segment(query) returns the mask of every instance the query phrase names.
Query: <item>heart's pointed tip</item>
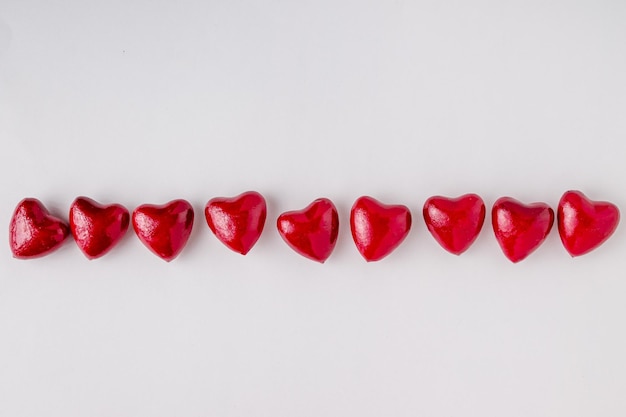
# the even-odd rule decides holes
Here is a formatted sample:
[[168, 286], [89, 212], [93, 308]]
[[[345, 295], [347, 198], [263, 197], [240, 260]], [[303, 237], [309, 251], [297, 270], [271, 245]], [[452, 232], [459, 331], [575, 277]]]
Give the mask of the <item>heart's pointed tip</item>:
[[247, 249], [243, 249], [234, 251], [236, 252], [243, 256], [247, 255], [251, 249], [251, 248]]
[[81, 252], [85, 257], [88, 261], [92, 261], [92, 260], [96, 259], [102, 255], [95, 255], [95, 256], [81, 250]]

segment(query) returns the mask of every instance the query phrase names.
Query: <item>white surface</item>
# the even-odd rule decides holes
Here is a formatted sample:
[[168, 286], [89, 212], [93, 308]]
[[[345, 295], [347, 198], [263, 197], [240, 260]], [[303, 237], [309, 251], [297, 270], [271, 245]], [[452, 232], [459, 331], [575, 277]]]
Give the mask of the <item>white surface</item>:
[[[0, 218], [7, 226], [15, 204], [25, 196], [35, 196], [63, 216], [77, 194], [128, 206], [186, 198], [194, 204], [198, 221], [190, 242], [179, 258], [169, 265], [154, 256], [131, 233], [111, 254], [89, 263], [71, 241], [51, 256], [33, 261], [13, 260], [7, 244], [0, 252], [0, 416], [435, 416], [624, 416], [626, 412], [626, 275], [626, 228], [622, 226], [602, 248], [577, 260], [569, 258], [554, 232], [537, 252], [517, 266], [503, 258], [488, 223], [473, 248], [458, 258], [443, 251], [427, 233], [420, 211], [426, 197], [478, 192], [490, 205], [504, 194], [526, 201], [546, 201], [554, 207], [563, 191], [574, 188], [626, 208], [624, 154], [626, 147], [626, 2], [621, 1], [409, 2], [251, 2], [55, 1], [3, 0], [0, 4]], [[384, 261], [366, 265], [348, 235], [348, 211], [355, 198], [363, 194], [411, 206], [415, 224], [406, 242]], [[269, 214], [265, 234], [246, 258], [229, 251], [210, 234], [201, 213], [210, 197], [233, 195], [252, 188], [269, 198]], [[324, 266], [299, 257], [282, 242], [273, 225], [279, 212], [302, 207], [321, 195], [333, 199], [340, 210], [341, 229], [337, 250]]]

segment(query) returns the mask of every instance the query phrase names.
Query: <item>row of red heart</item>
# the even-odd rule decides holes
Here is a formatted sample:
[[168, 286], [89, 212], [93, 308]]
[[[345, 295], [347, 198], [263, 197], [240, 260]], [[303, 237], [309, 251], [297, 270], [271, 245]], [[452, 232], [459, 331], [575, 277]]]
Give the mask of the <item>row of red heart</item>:
[[[102, 256], [116, 245], [127, 231], [131, 216], [126, 208], [118, 204], [102, 205], [86, 197], [79, 197], [72, 203], [69, 214], [69, 224], [50, 214], [40, 201], [30, 198], [22, 200], [17, 206], [10, 223], [10, 246], [15, 258], [25, 259], [40, 257], [58, 248], [71, 232], [78, 246], [90, 260]], [[562, 196], [557, 209], [558, 230], [564, 247], [573, 256], [580, 256], [598, 247], [613, 234], [619, 222], [619, 210], [613, 203], [592, 201], [579, 191], [568, 191]], [[377, 261], [391, 253], [407, 236], [412, 224], [411, 211], [404, 205], [386, 205], [370, 197], [359, 197], [350, 212], [350, 227], [357, 249], [367, 261]], [[505, 256], [513, 262], [520, 262], [539, 247], [551, 230], [554, 222], [554, 211], [545, 203], [524, 204], [512, 198], [502, 197], [492, 207], [492, 222], [495, 236]], [[467, 194], [457, 198], [431, 197], [424, 203], [423, 214], [428, 229], [436, 240], [449, 252], [459, 255], [468, 249], [482, 229], [486, 213], [484, 201], [477, 194]], [[255, 245], [263, 230], [266, 218], [266, 201], [258, 192], [247, 192], [232, 198], [214, 198], [205, 207], [206, 222], [216, 237], [232, 250], [245, 255]], [[301, 255], [322, 263], [330, 256], [336, 244], [339, 222], [336, 208], [330, 200], [321, 197], [302, 210], [282, 213], [277, 220], [278, 231], [287, 244]], [[132, 223], [137, 236], [152, 252], [168, 262], [174, 259], [184, 248], [192, 230], [194, 215], [193, 207], [185, 200], [175, 200], [163, 205], [141, 205], [132, 212]]]

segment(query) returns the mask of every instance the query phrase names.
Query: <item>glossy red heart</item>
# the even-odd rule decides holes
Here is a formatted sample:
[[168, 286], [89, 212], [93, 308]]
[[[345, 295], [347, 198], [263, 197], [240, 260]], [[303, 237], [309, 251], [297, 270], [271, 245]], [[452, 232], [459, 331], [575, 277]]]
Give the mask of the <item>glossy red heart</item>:
[[262, 195], [257, 192], [249, 191], [232, 198], [212, 198], [205, 207], [205, 215], [207, 223], [210, 229], [222, 243], [234, 251], [244, 255], [253, 247], [260, 237], [263, 230], [266, 218], [266, 202]]
[[466, 194], [457, 198], [451, 198], [436, 196], [429, 198], [425, 203], [423, 209], [423, 215], [428, 229], [438, 243], [449, 252], [458, 255], [466, 251], [476, 239], [483, 226], [486, 212], [483, 200], [477, 194]]
[[191, 234], [194, 220], [194, 212], [190, 202], [178, 199], [163, 205], [142, 205], [136, 208], [132, 215], [133, 226], [137, 235], [144, 245], [157, 255], [168, 262], [176, 258], [185, 246]]
[[610, 237], [618, 226], [620, 215], [618, 207], [612, 203], [601, 201], [590, 201], [581, 191], [567, 191], [560, 200], [557, 211], [558, 228], [562, 243], [571, 256], [579, 256], [587, 253], [598, 247]]
[[515, 263], [523, 260], [539, 247], [548, 235], [554, 223], [554, 211], [545, 203], [535, 203], [526, 205], [512, 198], [504, 197], [496, 201], [492, 210], [492, 224], [496, 238], [503, 252], [508, 259]]
[[69, 227], [64, 221], [56, 217], [52, 216], [42, 203], [38, 200], [33, 198], [26, 198], [19, 203], [16, 208], [11, 219], [9, 229], [9, 241], [11, 250], [15, 258], [26, 259], [41, 257], [55, 250], [59, 247], [69, 234]]
[[130, 219], [129, 213], [127, 209], [119, 204], [103, 205], [87, 197], [77, 197], [71, 205], [69, 216], [71, 232], [78, 246], [88, 259], [94, 259], [102, 256], [109, 252], [121, 239], [125, 234], [128, 228]]
[[350, 224], [353, 239], [359, 252], [368, 262], [381, 260], [388, 255], [400, 245], [410, 231], [412, 220], [410, 210], [404, 205], [387, 205], [369, 196], [364, 196], [357, 199], [352, 207], [350, 215]]
[[333, 203], [329, 199], [321, 198], [314, 201], [308, 206], [302, 210], [285, 212], [278, 217], [277, 226], [280, 235], [291, 248], [303, 256], [322, 263], [330, 256], [336, 244], [339, 224], [337, 211]]

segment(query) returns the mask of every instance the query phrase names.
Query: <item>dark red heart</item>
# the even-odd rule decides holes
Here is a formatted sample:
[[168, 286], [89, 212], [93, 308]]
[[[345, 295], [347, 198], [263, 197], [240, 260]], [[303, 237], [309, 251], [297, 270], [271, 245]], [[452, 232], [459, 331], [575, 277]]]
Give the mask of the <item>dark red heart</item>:
[[579, 256], [587, 253], [598, 247], [610, 237], [618, 226], [620, 215], [618, 207], [611, 203], [589, 200], [581, 191], [567, 191], [560, 200], [557, 211], [558, 228], [562, 243], [572, 257]]
[[368, 262], [381, 260], [389, 254], [400, 245], [410, 231], [412, 220], [410, 210], [404, 205], [386, 205], [369, 196], [364, 196], [357, 199], [352, 207], [350, 214], [350, 224], [353, 239], [359, 252]]
[[330, 256], [335, 246], [338, 234], [339, 221], [337, 211], [333, 203], [329, 199], [321, 198], [314, 201], [308, 206], [302, 210], [285, 212], [278, 217], [277, 226], [280, 235], [291, 248], [303, 256], [322, 263]]
[[136, 208], [132, 215], [133, 226], [139, 239], [155, 254], [168, 262], [176, 258], [185, 246], [191, 234], [194, 220], [194, 212], [190, 202], [178, 199], [163, 205], [142, 205]]
[[451, 198], [436, 196], [429, 198], [425, 203], [423, 209], [423, 215], [428, 229], [438, 243], [449, 252], [458, 255], [466, 251], [478, 237], [484, 223], [486, 212], [483, 200], [477, 194], [466, 194], [457, 198]]
[[244, 255], [253, 247], [260, 237], [263, 230], [266, 218], [266, 202], [262, 195], [257, 192], [249, 191], [232, 198], [212, 198], [205, 207], [205, 216], [209, 227], [219, 240], [234, 251]]
[[59, 247], [69, 234], [69, 227], [64, 221], [56, 217], [52, 216], [42, 203], [38, 200], [33, 198], [26, 198], [19, 203], [16, 208], [12, 217], [9, 228], [9, 242], [14, 258], [27, 259], [41, 257], [53, 251]]
[[87, 197], [77, 197], [71, 205], [69, 216], [71, 232], [78, 246], [88, 259], [94, 259], [102, 256], [109, 252], [121, 239], [125, 234], [128, 228], [130, 218], [128, 210], [119, 204], [103, 205]]
[[537, 203], [526, 205], [512, 198], [504, 197], [496, 201], [492, 210], [492, 223], [496, 239], [505, 255], [512, 262], [516, 263], [524, 259], [540, 246], [548, 235], [554, 223], [554, 211], [547, 204]]

